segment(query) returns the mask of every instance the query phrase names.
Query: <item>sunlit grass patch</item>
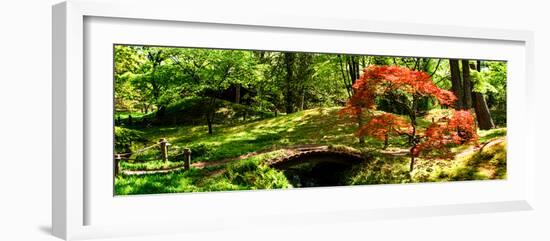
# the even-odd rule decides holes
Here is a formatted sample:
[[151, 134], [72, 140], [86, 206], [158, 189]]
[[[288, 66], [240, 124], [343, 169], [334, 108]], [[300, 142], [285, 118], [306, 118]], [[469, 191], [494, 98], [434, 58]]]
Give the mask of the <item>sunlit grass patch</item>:
[[483, 150], [476, 151], [468, 155], [458, 158], [451, 167], [445, 168], [439, 168], [432, 173], [431, 178], [435, 181], [451, 181], [474, 180], [499, 179], [506, 179], [506, 144], [504, 141], [493, 145], [485, 147]]
[[158, 160], [153, 160], [155, 161], [139, 162], [133, 163], [125, 161], [121, 161], [120, 163], [120, 167], [124, 170], [155, 170], [168, 169], [173, 168], [180, 167], [184, 164], [182, 162], [178, 162]]
[[351, 185], [385, 184], [390, 184], [407, 183], [411, 182], [410, 174], [408, 169], [409, 159], [405, 157], [391, 156], [384, 155], [374, 152], [370, 154], [368, 162], [356, 165], [346, 174], [346, 184]]
[[500, 137], [505, 137], [507, 132], [507, 129], [505, 128], [495, 128], [497, 129], [483, 130], [479, 130], [478, 132], [479, 138], [479, 142], [483, 143], [495, 138]]
[[283, 155], [282, 151], [272, 151], [241, 160], [234, 163], [201, 169], [193, 168], [190, 170], [182, 170], [166, 173], [149, 174], [139, 175], [119, 175], [115, 180], [115, 191], [117, 195], [145, 194], [160, 193], [189, 192], [223, 191], [236, 190], [252, 190], [259, 189], [290, 188], [291, 186], [283, 173], [266, 165], [265, 161]]

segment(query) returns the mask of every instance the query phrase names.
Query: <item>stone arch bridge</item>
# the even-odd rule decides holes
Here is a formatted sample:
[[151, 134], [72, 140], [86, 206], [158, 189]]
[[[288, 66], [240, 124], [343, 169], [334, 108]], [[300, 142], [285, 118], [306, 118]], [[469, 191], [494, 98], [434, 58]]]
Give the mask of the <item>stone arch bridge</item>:
[[291, 149], [288, 149], [287, 154], [281, 157], [270, 160], [266, 163], [270, 166], [277, 169], [283, 169], [302, 164], [307, 164], [330, 163], [348, 165], [357, 164], [366, 160], [359, 151], [351, 148], [332, 148], [328, 146], [305, 146]]

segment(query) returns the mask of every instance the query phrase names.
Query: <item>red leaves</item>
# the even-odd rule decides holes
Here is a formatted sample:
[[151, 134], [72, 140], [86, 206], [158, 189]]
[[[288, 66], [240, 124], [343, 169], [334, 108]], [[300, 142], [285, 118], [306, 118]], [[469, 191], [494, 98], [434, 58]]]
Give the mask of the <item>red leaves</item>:
[[391, 135], [396, 134], [408, 133], [411, 127], [409, 123], [401, 117], [393, 114], [385, 113], [374, 117], [369, 120], [368, 123], [360, 127], [356, 134], [356, 135], [361, 136], [365, 136], [365, 135], [374, 137], [380, 140], [384, 140], [387, 136]]
[[456, 110], [451, 118], [443, 118], [437, 122], [431, 124], [424, 132], [422, 136], [422, 142], [418, 146], [419, 152], [427, 152], [435, 150], [444, 150], [451, 145], [458, 145], [477, 141], [477, 135], [475, 127], [475, 121], [470, 112], [463, 110]]
[[[451, 105], [458, 99], [452, 92], [440, 88], [435, 85], [427, 73], [397, 66], [369, 66], [353, 86], [354, 93], [344, 108], [340, 111], [340, 115], [348, 115], [354, 117], [362, 117], [363, 111], [367, 110], [369, 120], [366, 124], [362, 125], [355, 134], [359, 136], [370, 136], [383, 141], [391, 135], [403, 135], [408, 136], [411, 146], [410, 152], [413, 157], [420, 155], [420, 153], [433, 151], [442, 152], [449, 152], [449, 146], [472, 142], [477, 140], [474, 118], [468, 111], [455, 111], [451, 118], [444, 117], [423, 130], [415, 121], [417, 113], [415, 102], [422, 97], [431, 97], [436, 99], [440, 105], [447, 106]], [[409, 121], [399, 116], [389, 113], [373, 116], [373, 112], [376, 108], [376, 100], [378, 96], [389, 98], [393, 98], [397, 96], [406, 97], [396, 101], [410, 111]], [[406, 103], [401, 101], [409, 101]]]
[[364, 70], [364, 72], [359, 79], [358, 78], [353, 86], [354, 93], [341, 113], [356, 116], [360, 113], [362, 108], [371, 109], [375, 109], [375, 96], [383, 96], [394, 91], [402, 91], [413, 96], [424, 96], [435, 97], [441, 105], [450, 105], [455, 102], [457, 98], [452, 92], [438, 88], [432, 81], [430, 76], [426, 73], [421, 71], [415, 71], [404, 67], [394, 66], [370, 66]]
[[[362, 77], [363, 82], [357, 82], [356, 85], [363, 84], [371, 84], [369, 85], [383, 84], [385, 88], [381, 89], [381, 94], [386, 94], [382, 92], [387, 92], [397, 90], [402, 90], [412, 95], [421, 96], [428, 96], [435, 97], [441, 105], [451, 105], [457, 98], [452, 92], [438, 88], [432, 81], [430, 76], [426, 73], [421, 71], [415, 71], [404, 67], [394, 66], [372, 66], [366, 69], [365, 73]], [[372, 86], [370, 89], [374, 89]]]
[[476, 142], [478, 137], [475, 126], [475, 122], [474, 118], [469, 111], [463, 110], [458, 110], [454, 112], [452, 117], [448, 123], [450, 129], [454, 130], [453, 135], [453, 139], [455, 140], [455, 144], [462, 144], [468, 142]]

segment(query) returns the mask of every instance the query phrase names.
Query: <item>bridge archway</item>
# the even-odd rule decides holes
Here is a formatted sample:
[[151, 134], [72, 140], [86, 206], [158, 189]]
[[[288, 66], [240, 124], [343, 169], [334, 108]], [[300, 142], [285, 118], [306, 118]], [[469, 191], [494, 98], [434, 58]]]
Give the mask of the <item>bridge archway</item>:
[[298, 165], [309, 163], [309, 164], [328, 163], [343, 164], [347, 164], [351, 165], [363, 162], [365, 159], [361, 155], [354, 153], [350, 153], [341, 151], [327, 150], [318, 150], [316, 151], [312, 151], [302, 152], [289, 156], [277, 161], [270, 164], [271, 167], [278, 169], [283, 169]]
[[334, 186], [345, 185], [345, 175], [354, 165], [366, 161], [360, 154], [326, 149], [321, 150], [299, 152], [271, 163], [270, 166], [283, 172], [291, 184], [296, 187], [305, 187]]

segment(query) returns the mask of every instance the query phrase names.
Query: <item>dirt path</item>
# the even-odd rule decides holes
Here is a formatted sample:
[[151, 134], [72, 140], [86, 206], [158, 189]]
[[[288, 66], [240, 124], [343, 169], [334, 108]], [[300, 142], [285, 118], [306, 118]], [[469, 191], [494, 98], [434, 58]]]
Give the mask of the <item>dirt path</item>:
[[383, 150], [379, 151], [381, 153], [387, 155], [395, 156], [398, 157], [405, 156], [409, 155], [409, 149], [403, 148], [388, 148], [387, 150]]
[[485, 143], [481, 144], [477, 146], [472, 146], [465, 150], [459, 153], [455, 156], [457, 158], [465, 156], [473, 153], [483, 148], [484, 149], [503, 142], [505, 141], [505, 137], [500, 137], [491, 140]]
[[[501, 143], [505, 141], [505, 137], [500, 137], [491, 140], [485, 143], [483, 143], [477, 146], [471, 146], [455, 155], [455, 158], [457, 158], [465, 156], [475, 152], [482, 148], [487, 148], [494, 145]], [[409, 154], [409, 149], [401, 148], [390, 148], [387, 150], [381, 150], [380, 153], [397, 157], [410, 155]]]

